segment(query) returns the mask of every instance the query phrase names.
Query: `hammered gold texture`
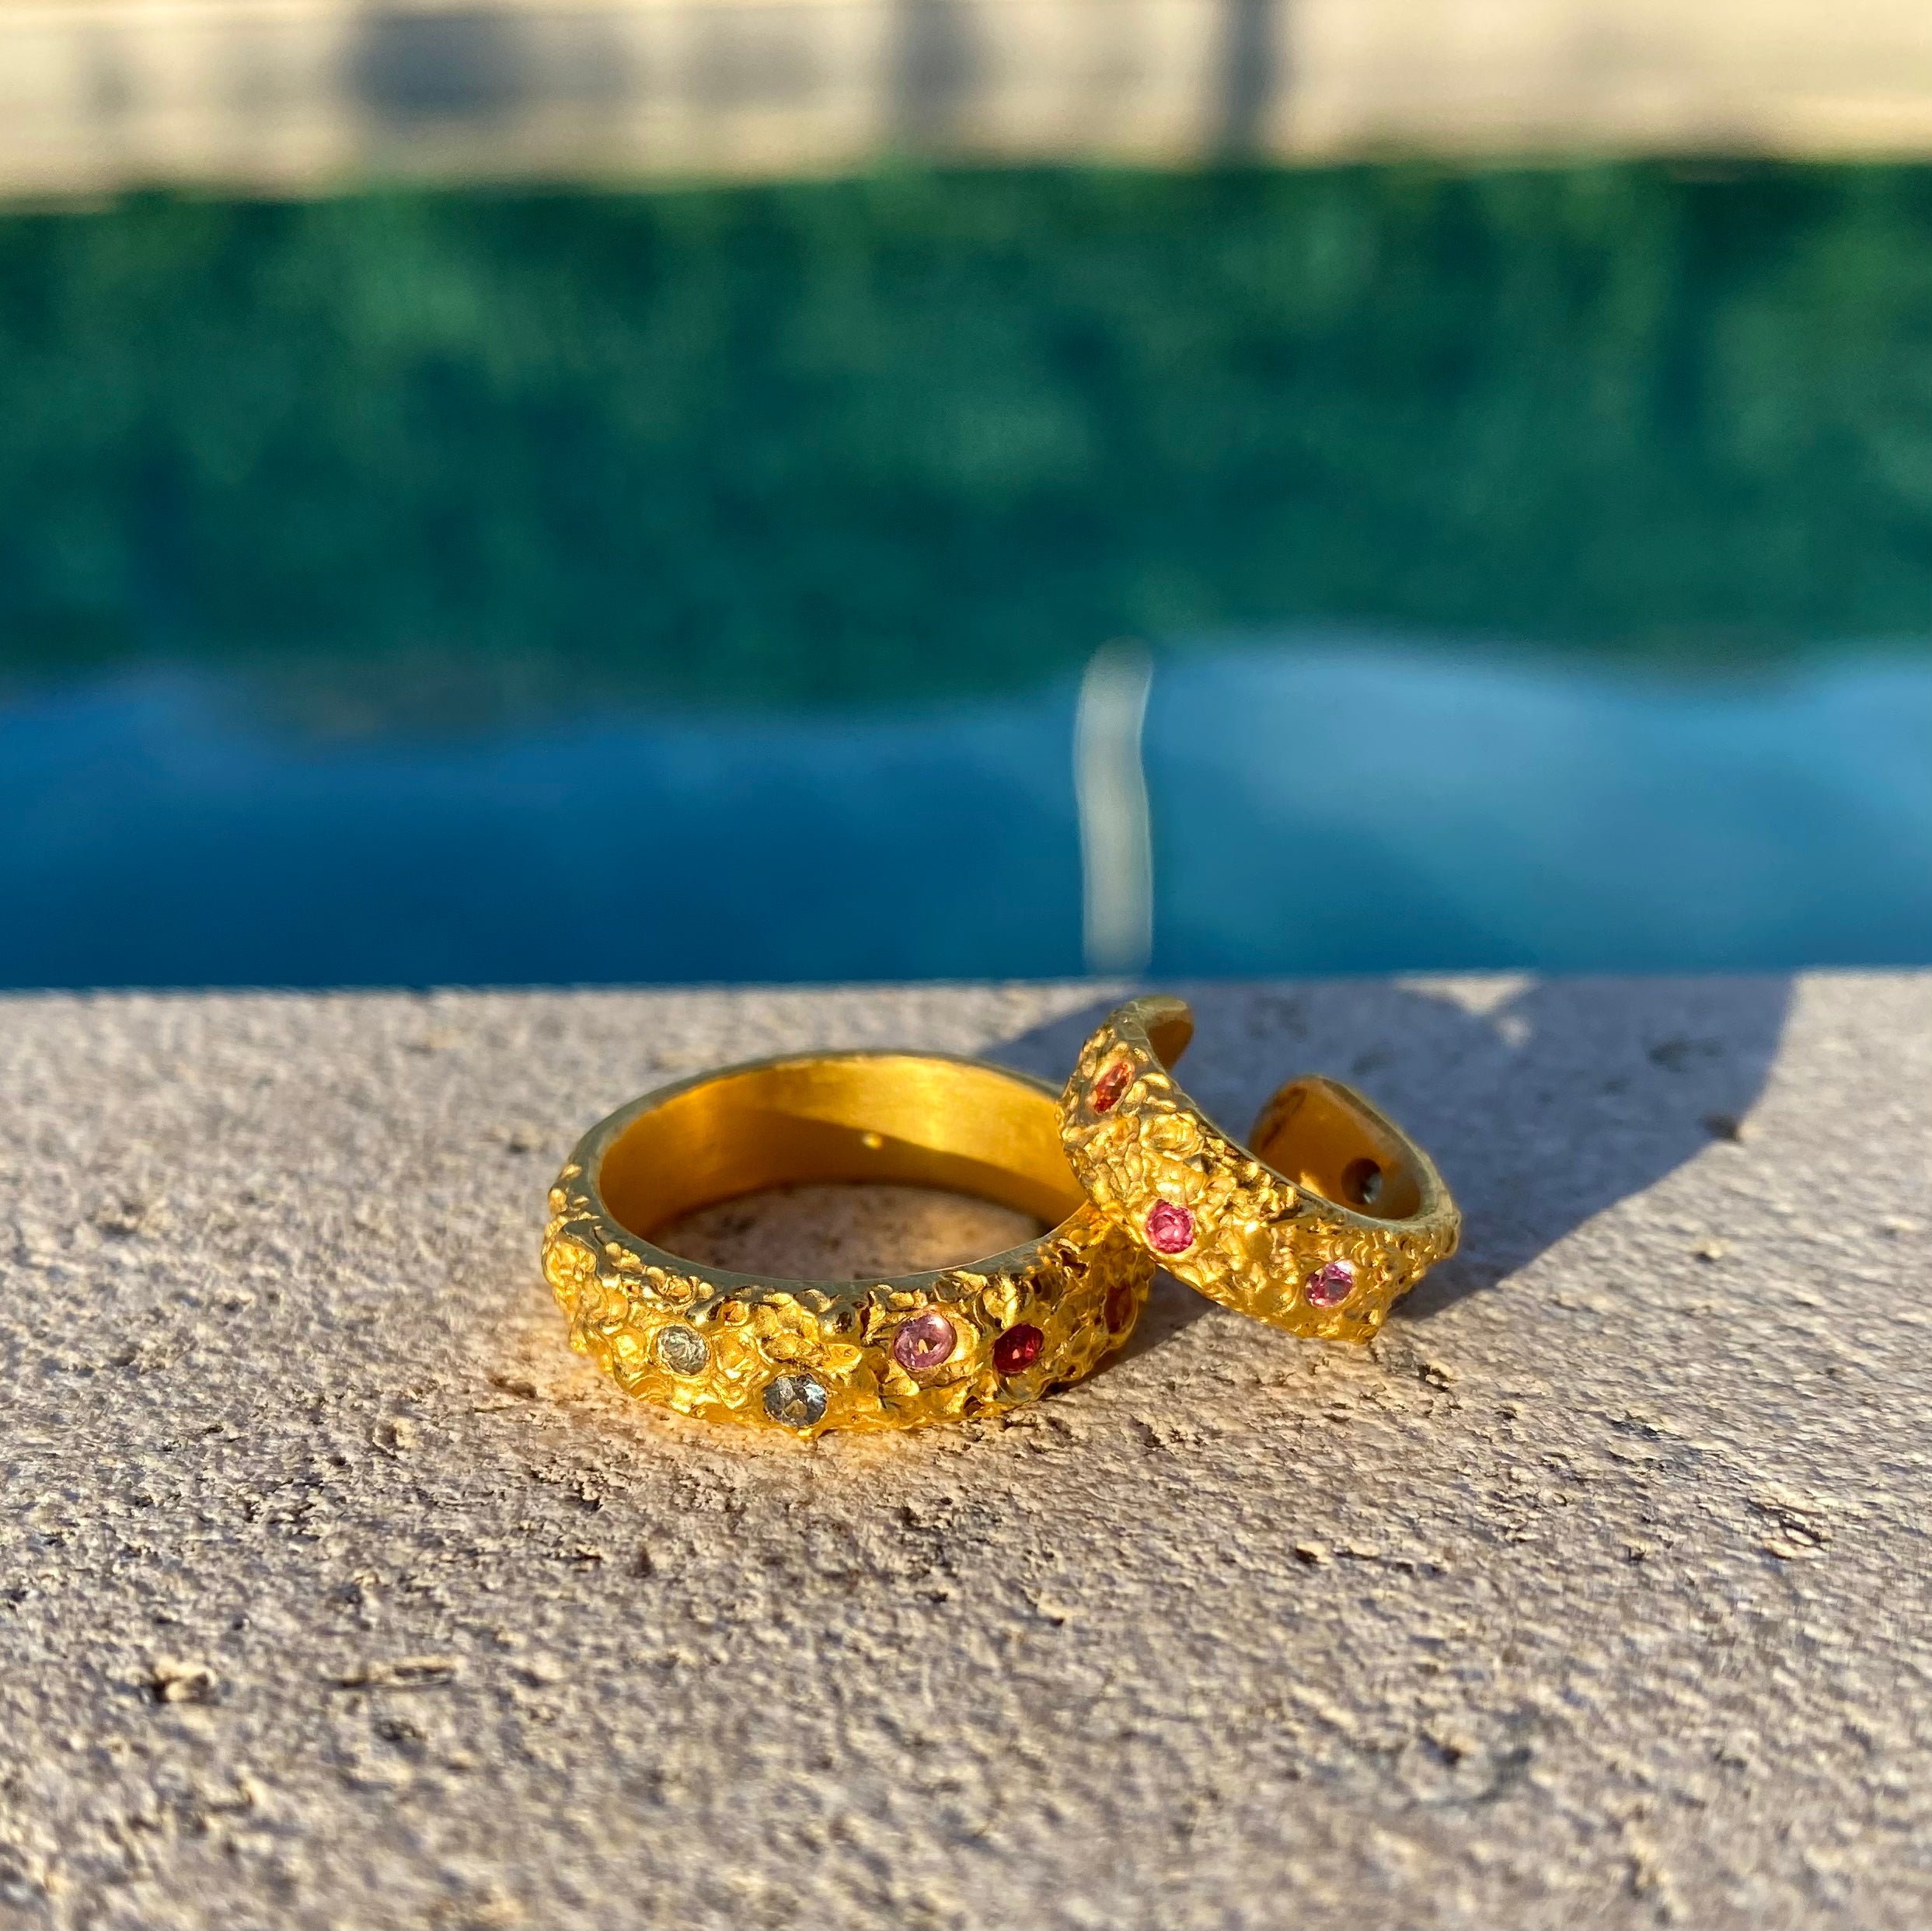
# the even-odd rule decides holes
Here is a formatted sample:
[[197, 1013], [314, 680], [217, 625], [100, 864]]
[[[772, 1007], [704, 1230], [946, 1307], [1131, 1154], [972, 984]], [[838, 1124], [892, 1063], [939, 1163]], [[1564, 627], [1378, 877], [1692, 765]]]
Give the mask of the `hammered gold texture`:
[[[1454, 1214], [1424, 1227], [1378, 1222], [1297, 1187], [1220, 1131], [1192, 1101], [1154, 1053], [1140, 1028], [1123, 1017], [1118, 1011], [1086, 1040], [1062, 1098], [1062, 1133], [1071, 1166], [1094, 1204], [1141, 1245], [1147, 1215], [1163, 1200], [1187, 1208], [1194, 1215], [1196, 1239], [1184, 1253], [1156, 1257], [1165, 1270], [1222, 1305], [1304, 1337], [1367, 1343], [1379, 1330], [1393, 1304], [1432, 1265], [1456, 1251], [1459, 1229]], [[1311, 1305], [1304, 1288], [1310, 1275], [1335, 1260], [1352, 1266], [1356, 1284], [1344, 1303], [1330, 1309]], [[1124, 1061], [1130, 1070], [1115, 1104], [1102, 1112], [1093, 1105], [1095, 1080]]]
[[[543, 1271], [568, 1322], [570, 1342], [632, 1394], [696, 1419], [748, 1424], [807, 1438], [830, 1431], [901, 1429], [995, 1414], [1082, 1379], [1132, 1333], [1155, 1272], [1151, 1260], [1096, 1211], [1084, 1208], [1038, 1241], [981, 1262], [839, 1290], [830, 1284], [720, 1279], [637, 1240], [599, 1211], [574, 1161], [553, 1187], [543, 1246]], [[945, 1314], [958, 1337], [951, 1359], [939, 1368], [915, 1376], [894, 1359], [891, 1344], [900, 1326], [931, 1309]], [[772, 1421], [764, 1408], [766, 1390], [777, 1377], [810, 1373], [827, 1393], [824, 1417], [797, 1428]], [[1037, 1359], [1017, 1375], [1001, 1375], [991, 1357], [998, 1336], [1021, 1322], [1040, 1329], [1044, 1340]], [[697, 1335], [706, 1349], [700, 1372], [679, 1374], [664, 1363], [664, 1337], [678, 1330]]]

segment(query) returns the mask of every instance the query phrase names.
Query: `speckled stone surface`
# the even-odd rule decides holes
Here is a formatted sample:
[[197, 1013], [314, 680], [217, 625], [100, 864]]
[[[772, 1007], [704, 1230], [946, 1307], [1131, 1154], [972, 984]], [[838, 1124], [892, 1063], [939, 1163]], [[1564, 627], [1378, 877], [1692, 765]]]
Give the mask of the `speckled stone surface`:
[[795, 1445], [655, 1417], [571, 1356], [534, 1260], [545, 1186], [581, 1128], [636, 1091], [716, 1061], [826, 1042], [979, 1048], [1057, 1078], [1103, 1001], [1091, 987], [856, 992], [17, 1000], [0, 1003], [0, 1923], [22, 1926], [1149, 1926], [1922, 1924], [1932, 1919], [1932, 1564], [1927, 1559], [1932, 978], [1567, 984], [1491, 981], [1201, 988], [1190, 1086], [1237, 1130], [1288, 1072], [1323, 1069], [1359, 1082], [1435, 1151], [1468, 1211], [1467, 1243], [1363, 1352], [1293, 1340], [1163, 1284], [1132, 1348], [1086, 1386], [994, 1426]]

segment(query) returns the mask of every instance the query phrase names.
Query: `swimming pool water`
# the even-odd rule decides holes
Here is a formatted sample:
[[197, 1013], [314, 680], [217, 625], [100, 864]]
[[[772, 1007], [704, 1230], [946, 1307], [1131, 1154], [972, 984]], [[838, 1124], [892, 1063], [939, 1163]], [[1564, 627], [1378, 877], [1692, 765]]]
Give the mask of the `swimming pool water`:
[[[1932, 166], [1584, 161], [1533, 168], [1421, 162], [1301, 169], [926, 170], [744, 187], [365, 190], [302, 203], [137, 194], [97, 207], [0, 212], [0, 985], [296, 985], [821, 979], [999, 974], [1339, 972], [1459, 966], [1650, 969], [1932, 962]], [[1116, 637], [1157, 642], [1139, 752], [1100, 717], [1083, 668]], [[1073, 769], [1079, 691], [1102, 763]]]
[[[1076, 686], [1071, 679], [1013, 699], [785, 717], [591, 710], [498, 728], [325, 738], [290, 727], [212, 677], [179, 674], [105, 682], [0, 709], [0, 983], [8, 986], [738, 981], [1062, 974], [1083, 969], [1082, 859], [1072, 757]], [[1456, 967], [1663, 971], [1932, 960], [1932, 664], [1897, 654], [1840, 657], [1739, 686], [1323, 633], [1157, 654], [1143, 738], [1154, 876], [1151, 970], [1164, 974], [1340, 973]]]

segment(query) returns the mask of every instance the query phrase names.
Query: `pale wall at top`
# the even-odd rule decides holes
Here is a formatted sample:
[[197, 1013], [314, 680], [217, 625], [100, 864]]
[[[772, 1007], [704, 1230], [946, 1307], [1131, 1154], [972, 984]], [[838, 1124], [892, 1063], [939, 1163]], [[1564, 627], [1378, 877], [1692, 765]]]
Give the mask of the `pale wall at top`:
[[977, 157], [1184, 161], [1229, 154], [1320, 157], [1382, 152], [1909, 154], [1932, 149], [1932, 7], [1919, 0], [598, 0], [360, 6], [328, 0], [0, 0], [0, 195], [35, 197], [161, 180], [301, 190], [359, 176], [653, 177], [839, 171], [887, 152]]

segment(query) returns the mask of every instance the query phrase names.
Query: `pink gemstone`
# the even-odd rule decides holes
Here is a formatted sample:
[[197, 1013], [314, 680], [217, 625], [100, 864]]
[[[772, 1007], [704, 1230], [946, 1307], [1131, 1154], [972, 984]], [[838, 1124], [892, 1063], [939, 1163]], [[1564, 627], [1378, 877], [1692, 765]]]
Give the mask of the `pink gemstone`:
[[1108, 1066], [1094, 1082], [1091, 1093], [1091, 1105], [1096, 1114], [1106, 1114], [1118, 1104], [1132, 1078], [1132, 1068], [1128, 1061], [1118, 1059]]
[[1167, 1254], [1182, 1253], [1194, 1244], [1195, 1232], [1194, 1218], [1189, 1209], [1165, 1201], [1157, 1202], [1146, 1216], [1146, 1228], [1149, 1244], [1157, 1251]]
[[1304, 1283], [1304, 1293], [1310, 1305], [1320, 1308], [1337, 1307], [1347, 1300], [1356, 1285], [1356, 1272], [1352, 1264], [1344, 1260], [1329, 1262], [1309, 1275]]
[[957, 1337], [952, 1323], [946, 1316], [936, 1311], [929, 1311], [909, 1319], [898, 1327], [891, 1345], [892, 1356], [900, 1366], [912, 1374], [928, 1372], [941, 1365], [951, 1358]]
[[1002, 1375], [1013, 1375], [1023, 1372], [1038, 1358], [1044, 1344], [1044, 1334], [1037, 1327], [1022, 1323], [1007, 1330], [996, 1340], [992, 1351], [995, 1367]]

